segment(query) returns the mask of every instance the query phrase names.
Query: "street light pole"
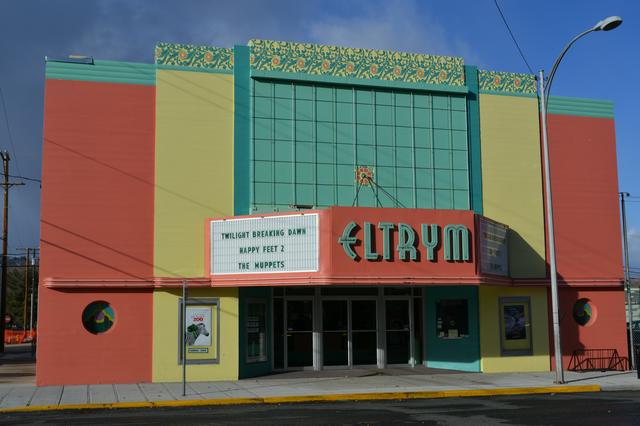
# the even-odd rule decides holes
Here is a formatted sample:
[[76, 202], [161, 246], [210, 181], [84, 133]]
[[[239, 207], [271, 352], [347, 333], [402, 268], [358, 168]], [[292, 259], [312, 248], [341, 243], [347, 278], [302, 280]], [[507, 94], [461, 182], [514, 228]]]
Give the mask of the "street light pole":
[[626, 212], [625, 203], [625, 198], [630, 196], [630, 194], [625, 192], [620, 192], [622, 224], [624, 259], [625, 270], [624, 271], [624, 276], [626, 292], [629, 337], [630, 351], [630, 357], [631, 363], [630, 368], [633, 369], [637, 367], [635, 356], [633, 325], [633, 317], [631, 295], [631, 288], [629, 266], [628, 239], [627, 238]]
[[555, 237], [553, 219], [553, 213], [549, 159], [547, 113], [549, 95], [554, 76], [560, 63], [571, 46], [580, 38], [594, 31], [608, 31], [617, 27], [623, 22], [619, 16], [611, 16], [600, 21], [593, 27], [575, 36], [564, 48], [554, 63], [546, 83], [544, 79], [544, 70], [539, 72], [539, 85], [541, 108], [541, 118], [545, 179], [546, 203], [546, 212], [548, 235], [551, 291], [555, 368], [555, 383], [564, 383], [564, 376], [561, 343], [561, 335], [559, 323], [559, 299], [557, 279], [557, 268], [555, 252]]
[[564, 375], [562, 358], [561, 339], [561, 335], [559, 321], [559, 300], [557, 280], [557, 270], [555, 250], [555, 238], [551, 186], [548, 145], [547, 124], [546, 103], [544, 73], [542, 69], [539, 73], [540, 100], [542, 111], [541, 117], [545, 181], [546, 207], [546, 214], [548, 234], [549, 256], [551, 287], [552, 317], [554, 344], [555, 372], [555, 383], [564, 383]]

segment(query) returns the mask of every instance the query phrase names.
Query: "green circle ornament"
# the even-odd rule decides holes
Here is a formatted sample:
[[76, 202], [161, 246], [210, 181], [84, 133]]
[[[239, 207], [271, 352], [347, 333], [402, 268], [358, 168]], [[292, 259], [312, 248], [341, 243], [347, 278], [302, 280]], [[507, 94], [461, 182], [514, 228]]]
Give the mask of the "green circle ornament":
[[111, 328], [115, 321], [115, 314], [113, 309], [107, 301], [95, 301], [86, 306], [82, 314], [82, 320], [84, 328], [89, 332], [93, 334], [100, 334], [105, 332]]

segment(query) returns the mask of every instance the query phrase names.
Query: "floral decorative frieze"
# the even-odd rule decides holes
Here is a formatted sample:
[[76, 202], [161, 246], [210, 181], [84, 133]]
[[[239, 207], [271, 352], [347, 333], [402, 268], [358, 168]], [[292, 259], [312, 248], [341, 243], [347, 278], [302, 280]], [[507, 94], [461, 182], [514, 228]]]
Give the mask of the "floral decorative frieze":
[[214, 70], [233, 71], [233, 49], [229, 48], [217, 48], [209, 46], [200, 46], [184, 44], [164, 43], [159, 43], [156, 45], [155, 58], [155, 63], [159, 65], [182, 66]]
[[535, 95], [537, 91], [535, 74], [526, 74], [480, 70], [478, 71], [479, 87], [480, 91], [501, 92], [528, 95]]
[[304, 43], [298, 43], [262, 40], [249, 40], [250, 62], [252, 70], [273, 71], [365, 79], [457, 86], [464, 86], [464, 66], [462, 58], [381, 50], [332, 46]]

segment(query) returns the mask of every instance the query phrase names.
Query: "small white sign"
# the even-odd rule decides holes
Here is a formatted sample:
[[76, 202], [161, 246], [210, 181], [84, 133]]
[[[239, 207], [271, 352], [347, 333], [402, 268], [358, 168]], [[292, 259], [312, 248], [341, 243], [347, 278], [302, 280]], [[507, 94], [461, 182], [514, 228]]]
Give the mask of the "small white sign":
[[481, 218], [479, 223], [480, 261], [480, 271], [484, 273], [505, 276], [509, 274], [508, 261], [508, 227], [504, 225]]
[[318, 270], [318, 255], [319, 251], [318, 234], [318, 214], [307, 214], [221, 220], [211, 221], [211, 271], [212, 275], [225, 274], [285, 273], [290, 272], [314, 272]]

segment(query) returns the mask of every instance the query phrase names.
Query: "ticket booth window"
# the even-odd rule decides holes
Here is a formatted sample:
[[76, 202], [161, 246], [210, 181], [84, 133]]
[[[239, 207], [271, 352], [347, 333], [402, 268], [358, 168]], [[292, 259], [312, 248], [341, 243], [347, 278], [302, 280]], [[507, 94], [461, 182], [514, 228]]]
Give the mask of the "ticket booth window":
[[247, 363], [263, 362], [267, 360], [267, 356], [266, 352], [267, 342], [266, 326], [267, 306], [266, 301], [249, 301], [247, 304], [247, 316], [246, 320], [247, 340]]
[[468, 303], [467, 299], [445, 299], [436, 301], [436, 337], [443, 339], [452, 339], [469, 337], [469, 326]]

